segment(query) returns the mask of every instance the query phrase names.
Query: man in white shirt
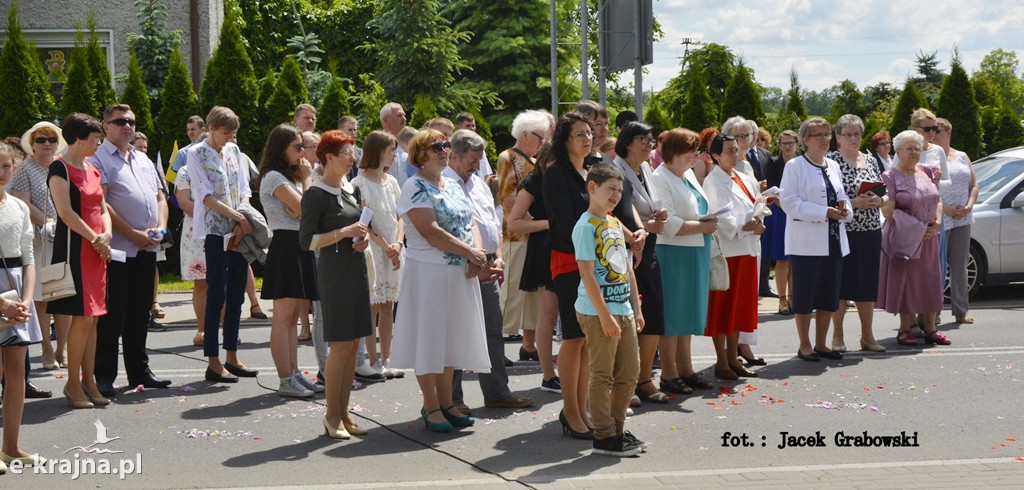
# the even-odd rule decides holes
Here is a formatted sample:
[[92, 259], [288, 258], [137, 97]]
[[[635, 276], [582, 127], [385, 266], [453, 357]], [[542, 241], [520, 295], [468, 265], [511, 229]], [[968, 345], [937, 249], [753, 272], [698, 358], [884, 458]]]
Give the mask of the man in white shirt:
[[[380, 112], [380, 120], [384, 130], [397, 138], [402, 129], [407, 125], [406, 113], [400, 104], [393, 102], [389, 102], [383, 106]], [[408, 178], [408, 177], [415, 173], [415, 168], [408, 165], [408, 157], [404, 149], [399, 145], [395, 151], [394, 159], [389, 169], [388, 173], [395, 177], [401, 187]]]
[[[533, 404], [532, 399], [514, 395], [508, 387], [508, 377], [504, 362], [504, 342], [502, 336], [502, 321], [497, 280], [505, 262], [500, 258], [501, 240], [501, 219], [494, 206], [494, 200], [488, 186], [477, 174], [480, 162], [486, 143], [480, 136], [470, 130], [458, 130], [451, 137], [453, 157], [441, 176], [456, 180], [470, 202], [474, 217], [490, 266], [480, 271], [479, 275], [489, 358], [492, 371], [488, 374], [479, 373], [478, 376], [486, 406], [492, 408], [524, 408]], [[459, 408], [463, 408], [462, 371], [457, 370], [453, 384], [453, 399]]]

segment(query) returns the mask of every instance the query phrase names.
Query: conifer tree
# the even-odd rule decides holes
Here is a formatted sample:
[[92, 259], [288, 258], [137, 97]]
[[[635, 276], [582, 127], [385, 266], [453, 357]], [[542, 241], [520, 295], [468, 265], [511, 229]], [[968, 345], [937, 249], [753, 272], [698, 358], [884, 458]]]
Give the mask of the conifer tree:
[[908, 78], [896, 104], [888, 131], [893, 137], [903, 130], [909, 129], [911, 115], [916, 108], [929, 108], [928, 102], [923, 95], [917, 88], [913, 80]]
[[0, 135], [19, 135], [36, 121], [53, 119], [56, 108], [40, 60], [35, 56], [35, 52], [25, 40], [20, 22], [18, 2], [11, 2], [8, 12], [7, 38], [0, 53], [0, 84], [4, 94], [0, 99]]
[[348, 100], [349, 94], [345, 89], [343, 80], [336, 75], [332, 75], [332, 79], [322, 100], [318, 110], [317, 127], [318, 131], [323, 132], [337, 128], [337, 124], [340, 117], [351, 113], [351, 107]]
[[791, 86], [787, 94], [786, 112], [793, 114], [801, 121], [805, 120], [807, 118], [807, 114], [805, 106], [801, 97], [800, 88], [797, 75], [795, 68], [791, 68], [790, 78]]
[[716, 107], [709, 94], [705, 80], [702, 66], [698, 64], [692, 64], [689, 69], [691, 73], [687, 89], [686, 102], [682, 109], [678, 123], [682, 127], [688, 128], [698, 132], [707, 127], [717, 126], [718, 118]]
[[991, 147], [988, 153], [994, 153], [1002, 150], [1016, 147], [1024, 144], [1024, 126], [1022, 126], [1020, 118], [1013, 109], [1006, 105], [1002, 105], [999, 111], [996, 134]]
[[239, 117], [241, 124], [238, 134], [239, 144], [243, 151], [253, 155], [264, 145], [264, 135], [258, 123], [258, 109], [257, 105], [258, 87], [252, 64], [240, 32], [237, 7], [233, 2], [225, 2], [224, 9], [225, 13], [218, 45], [207, 63], [205, 75], [200, 91], [200, 101], [202, 112], [207, 112], [214, 106], [221, 106], [229, 108]]
[[174, 156], [170, 154], [176, 140], [181, 147], [189, 142], [186, 127], [186, 121], [191, 115], [199, 114], [205, 118], [206, 114], [200, 112], [197, 95], [193, 89], [188, 69], [179, 50], [175, 49], [170, 54], [168, 74], [162, 84], [161, 99], [163, 103], [159, 114], [156, 119], [156, 126], [159, 136], [158, 148], [165, 157], [164, 162], [171, 162]]
[[980, 106], [976, 99], [974, 90], [965, 70], [962, 65], [962, 61], [957, 50], [954, 50], [954, 55], [951, 61], [951, 73], [944, 79], [938, 102], [938, 115], [949, 120], [953, 128], [950, 145], [955, 148], [965, 152], [972, 158], [976, 158], [981, 155], [983, 139], [981, 127]]
[[438, 113], [437, 108], [433, 100], [427, 95], [421, 94], [416, 96], [412, 112], [407, 125], [417, 128], [423, 127], [429, 120], [438, 117]]
[[649, 100], [649, 105], [644, 112], [644, 122], [652, 126], [656, 135], [661, 132], [672, 128], [672, 124], [662, 108], [657, 95], [652, 95]]
[[88, 52], [84, 45], [84, 34], [79, 30], [75, 35], [74, 47], [70, 53], [66, 80], [64, 84], [58, 119], [62, 119], [70, 113], [78, 112], [92, 115], [100, 118], [102, 113], [97, 113], [94, 94], [95, 88], [95, 80], [91, 72], [91, 68], [88, 62]]
[[88, 18], [89, 37], [86, 48], [90, 70], [90, 74], [94, 81], [93, 102], [95, 109], [94, 114], [101, 115], [107, 107], [114, 104], [117, 99], [115, 91], [113, 87], [111, 75], [104, 50], [100, 45], [96, 25], [95, 15], [90, 12]]
[[281, 71], [276, 81], [272, 95], [268, 99], [265, 111], [266, 117], [264, 124], [267, 134], [274, 127], [280, 124], [290, 122], [294, 113], [296, 106], [302, 103], [308, 103], [309, 94], [298, 62], [291, 56], [287, 56], [283, 62]]
[[[151, 140], [155, 137], [148, 90], [143, 80], [143, 73], [134, 50], [131, 50], [124, 91], [119, 101], [131, 107], [136, 119], [136, 130], [145, 133]], [[158, 145], [154, 144], [154, 151]], [[154, 139], [154, 143], [158, 142]]]
[[476, 133], [484, 139], [487, 143], [485, 150], [485, 155], [492, 168], [492, 172], [497, 164], [498, 152], [495, 143], [491, 125], [477, 106], [471, 106], [468, 110], [474, 117], [476, 125]]
[[750, 71], [741, 60], [738, 65], [735, 74], [726, 89], [726, 96], [722, 111], [722, 115], [740, 115], [747, 119], [764, 122], [764, 116], [763, 104], [760, 93], [753, 81]]

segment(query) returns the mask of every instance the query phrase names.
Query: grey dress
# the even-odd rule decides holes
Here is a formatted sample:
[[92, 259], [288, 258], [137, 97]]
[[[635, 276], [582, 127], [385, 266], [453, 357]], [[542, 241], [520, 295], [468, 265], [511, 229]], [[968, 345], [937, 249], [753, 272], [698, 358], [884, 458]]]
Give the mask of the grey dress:
[[[335, 244], [320, 248], [316, 271], [318, 291], [324, 320], [324, 341], [329, 342], [350, 341], [371, 335], [372, 331], [368, 274], [364, 254], [354, 251], [352, 238], [346, 238]], [[358, 222], [361, 213], [359, 192], [356, 188], [352, 193], [317, 182], [304, 193], [301, 202], [302, 215], [298, 239], [303, 250], [310, 250], [314, 237]]]

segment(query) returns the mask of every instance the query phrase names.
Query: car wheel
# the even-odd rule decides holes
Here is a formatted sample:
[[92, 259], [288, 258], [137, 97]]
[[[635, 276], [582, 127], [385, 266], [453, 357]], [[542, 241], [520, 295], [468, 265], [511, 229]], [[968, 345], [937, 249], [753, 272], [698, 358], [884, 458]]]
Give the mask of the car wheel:
[[[970, 246], [967, 264], [967, 274], [968, 292], [969, 298], [973, 298], [980, 289], [986, 272], [985, 268], [985, 260], [980, 249], [973, 241]], [[943, 292], [944, 300], [944, 304], [949, 304], [951, 296], [951, 285], [949, 272], [947, 268], [945, 282], [946, 286]]]

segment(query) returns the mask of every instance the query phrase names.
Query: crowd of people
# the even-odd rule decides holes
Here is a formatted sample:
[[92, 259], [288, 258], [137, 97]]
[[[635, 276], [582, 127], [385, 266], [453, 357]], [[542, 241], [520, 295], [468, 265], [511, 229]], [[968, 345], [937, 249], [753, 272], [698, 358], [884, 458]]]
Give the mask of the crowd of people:
[[[925, 109], [915, 110], [908, 131], [872, 135], [869, 153], [860, 152], [865, 124], [856, 115], [843, 115], [835, 125], [816, 117], [778, 135], [779, 156], [764, 149], [772, 137], [752, 120], [731, 116], [721, 128], [670, 129], [658, 133], [628, 110], [618, 115], [612, 139], [606, 108], [586, 100], [557, 119], [544, 110], [525, 110], [512, 121], [513, 146], [501, 152], [493, 170], [472, 115], [433, 119], [420, 129], [408, 128], [402, 105], [388, 102], [380, 111], [381, 131], [371, 131], [357, 146], [358, 120], [344, 115], [335, 130], [315, 133], [316, 109], [306, 103], [296, 108], [294, 120], [271, 130], [257, 165], [234, 140], [243, 121], [227, 106], [186, 120], [190, 141], [169, 163], [173, 182], [150, 160], [130, 106], [112, 104], [99, 118], [73, 113], [60, 123], [39, 122], [25, 132], [18, 147], [0, 143], [0, 255], [3, 259], [0, 349], [4, 377], [2, 461], [40, 464], [45, 458], [20, 449], [18, 433], [25, 398], [51, 396], [29, 382], [29, 345], [41, 344], [42, 369], [69, 369], [63, 393], [74, 410], [112, 403], [121, 344], [128, 385], [156, 389], [171, 385], [151, 370], [146, 350], [150, 322], [162, 310], [155, 300], [157, 265], [168, 242], [180, 246], [182, 279], [194, 281], [193, 306], [199, 329], [193, 341], [207, 357], [206, 381], [230, 384], [259, 375], [239, 359], [239, 324], [247, 295], [252, 316], [266, 318], [257, 302], [251, 263], [263, 264], [262, 299], [273, 301], [269, 344], [282, 396], [307, 399], [323, 392], [328, 407], [322, 423], [326, 435], [337, 440], [368, 433], [348, 413], [354, 379], [374, 383], [414, 373], [424, 400], [419, 413], [427, 430], [447, 432], [476, 423], [463, 395], [463, 371], [476, 373], [486, 408], [520, 409], [534, 402], [510, 391], [503, 336], [521, 333], [520, 360], [540, 361], [543, 391], [561, 394], [560, 424], [564, 435], [592, 442], [594, 453], [629, 457], [647, 449], [624, 425], [631, 408], [714, 387], [692, 360], [692, 337], [710, 337], [716, 354], [713, 376], [725, 380], [757, 377], [758, 297], [778, 296], [778, 314], [794, 316], [799, 343], [797, 358], [810, 362], [843, 359], [847, 304], [855, 306], [860, 322], [860, 348], [867, 352], [885, 352], [871, 328], [876, 306], [900, 317], [898, 345], [951, 344], [937, 329], [948, 267], [954, 321], [968, 324], [966, 261], [977, 184], [968, 155], [949, 146], [951, 125]], [[315, 380], [300, 374], [298, 342], [312, 339], [319, 369]], [[175, 206], [185, 214], [181, 235], [168, 240], [167, 218]], [[776, 291], [769, 283], [773, 263]]]

